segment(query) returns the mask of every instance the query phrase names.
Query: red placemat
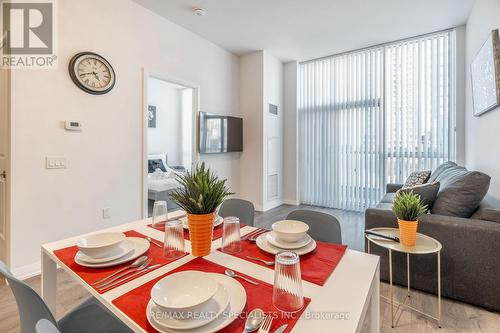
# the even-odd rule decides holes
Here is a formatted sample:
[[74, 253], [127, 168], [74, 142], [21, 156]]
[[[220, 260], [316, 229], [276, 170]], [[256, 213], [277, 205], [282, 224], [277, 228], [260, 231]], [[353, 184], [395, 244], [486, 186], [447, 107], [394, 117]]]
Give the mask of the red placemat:
[[[322, 286], [323, 286], [342, 258], [347, 248], [347, 246], [316, 241], [317, 245], [316, 249], [312, 252], [308, 254], [300, 256], [301, 275], [303, 280]], [[273, 270], [275, 266], [268, 266], [260, 262], [246, 258], [247, 256], [251, 256], [263, 259], [264, 260], [273, 261], [275, 256], [262, 250], [253, 242], [247, 241], [243, 241], [242, 252], [234, 254], [229, 254], [240, 258]]]
[[[145, 284], [113, 300], [112, 303], [142, 328], [148, 332], [157, 332], [148, 322], [146, 315], [146, 308], [150, 298], [150, 292], [155, 283], [167, 275], [177, 272], [188, 270], [196, 270], [205, 272], [224, 273], [225, 267], [204, 259], [200, 257], [193, 260], [164, 275], [152, 280]], [[289, 324], [285, 332], [290, 332], [311, 300], [304, 297], [305, 305], [299, 312], [292, 314], [282, 314], [277, 311], [272, 304], [272, 294], [273, 286], [267, 283], [260, 281], [258, 286], [246, 282], [240, 279], [239, 280], [245, 289], [247, 294], [247, 301], [241, 315], [227, 327], [219, 331], [224, 333], [235, 332], [239, 333], [243, 331], [247, 313], [253, 309], [260, 308], [266, 312], [271, 312], [274, 318], [270, 332], [274, 332], [279, 327], [285, 324]], [[257, 280], [247, 275], [237, 272], [239, 274]]]
[[[78, 250], [77, 246], [72, 246], [63, 249], [55, 250], [54, 253], [63, 263], [87, 283], [90, 284], [107, 276], [123, 267], [127, 266], [131, 262], [124, 263], [116, 266], [103, 268], [90, 268], [79, 265], [73, 260]], [[150, 258], [153, 259], [150, 265], [161, 264], [162, 266], [178, 259], [168, 259], [163, 257], [163, 249], [152, 244], [151, 244], [149, 250], [144, 254]], [[121, 283], [110, 288], [104, 289], [94, 289], [101, 294], [107, 291], [117, 287], [127, 282], [143, 275], [144, 274], [140, 274], [124, 281]], [[127, 237], [137, 237], [144, 238], [147, 236], [132, 230], [124, 232]], [[156, 269], [153, 269], [143, 273], [151, 272]]]
[[[222, 227], [223, 224], [221, 222], [221, 224], [215, 227], [213, 231], [212, 240], [214, 240], [218, 239], [222, 237], [223, 228]], [[186, 240], [190, 240], [189, 235], [189, 231], [188, 229], [184, 229], [183, 234], [184, 232], [184, 239]], [[148, 224], [147, 226], [157, 230], [164, 231], [164, 225], [160, 226], [156, 228], [151, 225], [153, 224]], [[246, 224], [242, 223], [240, 223], [240, 229], [246, 226]]]

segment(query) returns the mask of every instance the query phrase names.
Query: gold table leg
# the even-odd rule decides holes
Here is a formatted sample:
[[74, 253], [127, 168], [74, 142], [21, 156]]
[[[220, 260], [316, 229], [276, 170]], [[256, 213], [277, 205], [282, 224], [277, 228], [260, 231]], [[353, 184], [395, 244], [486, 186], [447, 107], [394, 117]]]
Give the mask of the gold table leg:
[[393, 283], [392, 264], [392, 251], [393, 250], [389, 249], [389, 264], [390, 284], [390, 292], [391, 312], [391, 327], [394, 328], [394, 313], [393, 294]]

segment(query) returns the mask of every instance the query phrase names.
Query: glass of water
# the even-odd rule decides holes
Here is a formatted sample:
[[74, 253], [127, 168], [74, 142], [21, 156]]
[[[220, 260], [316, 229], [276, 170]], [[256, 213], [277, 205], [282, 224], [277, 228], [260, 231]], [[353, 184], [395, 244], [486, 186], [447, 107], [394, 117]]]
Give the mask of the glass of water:
[[275, 271], [272, 301], [274, 306], [279, 310], [285, 312], [295, 312], [300, 310], [304, 305], [304, 299], [303, 295], [299, 256], [295, 252], [287, 251], [282, 251], [277, 254], [275, 260]]
[[239, 218], [235, 217], [225, 217], [223, 221], [222, 249], [221, 247], [222, 252], [231, 253], [237, 253], [242, 251], [242, 246], [240, 236], [240, 223]]
[[152, 227], [158, 229], [163, 229], [168, 218], [167, 202], [165, 201], [155, 201], [153, 207], [152, 223]]
[[181, 257], [185, 254], [185, 245], [183, 229], [183, 225], [182, 221], [178, 220], [169, 220], [164, 224], [165, 228], [164, 249], [164, 257], [168, 258], [173, 259]]

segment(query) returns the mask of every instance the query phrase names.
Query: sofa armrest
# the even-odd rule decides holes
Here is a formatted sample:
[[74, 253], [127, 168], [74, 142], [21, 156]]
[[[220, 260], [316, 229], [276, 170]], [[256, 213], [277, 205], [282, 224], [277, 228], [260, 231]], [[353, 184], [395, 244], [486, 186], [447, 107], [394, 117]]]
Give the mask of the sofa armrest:
[[390, 183], [386, 185], [386, 193], [394, 193], [396, 192], [403, 187], [403, 184], [394, 184]]
[[374, 208], [370, 208], [365, 211], [365, 230], [372, 229], [372, 228], [389, 227], [398, 228], [397, 219], [392, 210]]

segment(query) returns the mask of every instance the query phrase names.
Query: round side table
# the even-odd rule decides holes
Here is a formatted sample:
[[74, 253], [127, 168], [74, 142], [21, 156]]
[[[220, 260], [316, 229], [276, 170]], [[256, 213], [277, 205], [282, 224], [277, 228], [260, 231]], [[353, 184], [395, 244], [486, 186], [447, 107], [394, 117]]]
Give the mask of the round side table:
[[[441, 243], [433, 238], [417, 232], [416, 245], [409, 248], [398, 242], [382, 238], [374, 235], [366, 234], [367, 244], [367, 252], [370, 253], [370, 244], [372, 243], [388, 250], [389, 258], [390, 292], [390, 299], [384, 296], [380, 296], [390, 302], [391, 306], [391, 325], [394, 329], [394, 319], [399, 309], [405, 307], [437, 321], [439, 327], [441, 327], [441, 265], [440, 254], [442, 247]], [[436, 317], [424, 312], [405, 303], [410, 296], [410, 255], [418, 255], [433, 254], [437, 254], [438, 306], [438, 312]], [[393, 293], [392, 252], [394, 251], [406, 253], [407, 259], [407, 293], [403, 302], [394, 301]], [[399, 229], [395, 228], [374, 228], [368, 230], [391, 237], [399, 237]], [[394, 305], [398, 307], [394, 313]]]

